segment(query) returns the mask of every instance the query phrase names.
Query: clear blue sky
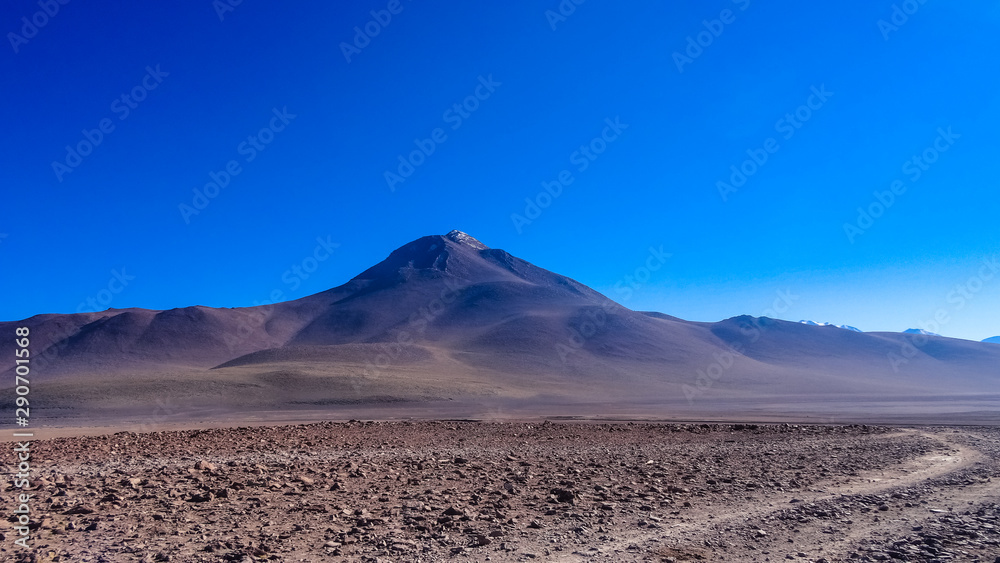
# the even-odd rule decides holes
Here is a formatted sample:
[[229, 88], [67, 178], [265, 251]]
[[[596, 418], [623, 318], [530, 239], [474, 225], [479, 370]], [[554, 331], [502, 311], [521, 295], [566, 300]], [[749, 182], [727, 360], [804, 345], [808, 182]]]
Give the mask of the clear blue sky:
[[[912, 14], [893, 13], [893, 2], [852, 0], [804, 6], [800, 1], [584, 2], [558, 19], [559, 2], [269, 2], [246, 0], [220, 15], [212, 0], [114, 4], [70, 1], [49, 17], [36, 1], [12, 0], [0, 7], [3, 133], [0, 137], [0, 294], [0, 319], [13, 320], [44, 312], [73, 312], [89, 299], [103, 307], [241, 306], [269, 300], [273, 292], [288, 300], [339, 285], [413, 238], [459, 229], [543, 267], [573, 277], [632, 307], [703, 321], [768, 312], [781, 290], [796, 296], [772, 316], [851, 324], [866, 330], [903, 330], [945, 312], [941, 334], [977, 340], [1000, 334], [1000, 276], [980, 264], [1000, 253], [998, 217], [1000, 3], [929, 1]], [[615, 289], [661, 246], [671, 257], [628, 295]], [[194, 194], [231, 165], [237, 172], [214, 197], [199, 200]], [[753, 172], [735, 192], [726, 188], [733, 166]], [[318, 237], [337, 244], [326, 260], [312, 262]], [[880, 214], [859, 234], [859, 206]], [[875, 194], [901, 191], [881, 214]], [[412, 171], [398, 167], [421, 144], [430, 155], [416, 154]], [[316, 267], [306, 280], [292, 266]], [[525, 197], [547, 206], [536, 216]], [[356, 38], [355, 26], [379, 33]], [[543, 181], [559, 196], [548, 200]], [[401, 183], [385, 176], [407, 172]]]

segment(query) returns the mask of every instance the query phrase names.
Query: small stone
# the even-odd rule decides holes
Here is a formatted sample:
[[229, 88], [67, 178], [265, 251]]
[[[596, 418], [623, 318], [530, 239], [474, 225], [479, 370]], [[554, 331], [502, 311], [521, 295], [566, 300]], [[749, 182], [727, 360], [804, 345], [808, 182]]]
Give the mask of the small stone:
[[95, 510], [87, 506], [83, 505], [79, 505], [64, 512], [63, 514], [71, 515], [78, 514], [91, 514], [95, 512]]
[[215, 499], [215, 495], [211, 492], [206, 492], [193, 495], [190, 497], [189, 502], [201, 503], [205, 502], [209, 502]]
[[574, 504], [575, 502], [576, 496], [574, 492], [568, 489], [557, 488], [552, 490], [551, 493], [555, 497], [557, 501], [561, 503], [565, 503]]

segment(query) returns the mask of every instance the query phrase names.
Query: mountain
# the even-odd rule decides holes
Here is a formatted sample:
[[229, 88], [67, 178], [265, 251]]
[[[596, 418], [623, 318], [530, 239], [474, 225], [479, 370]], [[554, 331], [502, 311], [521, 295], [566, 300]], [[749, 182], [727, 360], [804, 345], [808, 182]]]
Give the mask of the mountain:
[[923, 329], [911, 328], [903, 331], [903, 334], [912, 334], [932, 336], [942, 336], [938, 334]]
[[995, 343], [1000, 344], [1000, 336], [994, 336], [996, 337], [991, 337], [984, 340], [983, 341], [983, 342], [988, 343]]
[[807, 320], [803, 320], [799, 323], [804, 324], [811, 326], [830, 326], [855, 332], [864, 332], [859, 329], [855, 327], [847, 325], [838, 325], [830, 323], [817, 323], [813, 321]]
[[[661, 313], [632, 311], [578, 282], [536, 266], [457, 231], [411, 241], [341, 286], [293, 301], [248, 308], [188, 307], [168, 310], [120, 309], [69, 315], [40, 315], [21, 321], [0, 323], [0, 333], [13, 334], [16, 327], [30, 327], [34, 402], [48, 416], [168, 418], [195, 415], [210, 418], [302, 409], [409, 408], [431, 413], [442, 405], [501, 404], [523, 410], [532, 405], [573, 405], [568, 412], [620, 412], [702, 416], [792, 408], [815, 414], [818, 405], [871, 412], [870, 400], [895, 413], [902, 407], [885, 405], [886, 398], [909, 401], [919, 413], [931, 402], [939, 410], [948, 396], [986, 397], [1000, 380], [1000, 347], [962, 340], [891, 333], [865, 333], [743, 315], [715, 323], [690, 322]], [[14, 339], [0, 339], [0, 357], [14, 358]], [[4, 386], [14, 383], [12, 367], [3, 374]]]

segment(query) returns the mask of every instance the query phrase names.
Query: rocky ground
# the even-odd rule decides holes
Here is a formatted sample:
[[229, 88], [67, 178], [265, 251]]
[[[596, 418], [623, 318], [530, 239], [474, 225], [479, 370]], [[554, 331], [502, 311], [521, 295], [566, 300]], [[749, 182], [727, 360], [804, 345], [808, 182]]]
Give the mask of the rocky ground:
[[[440, 421], [436, 422], [355, 422], [66, 438], [33, 442], [35, 520], [31, 553], [13, 545], [14, 534], [4, 529], [0, 557], [4, 561], [116, 562], [317, 561], [785, 561], [939, 561], [1000, 562], [1000, 428], [896, 428], [857, 426], [616, 424]], [[1, 505], [6, 514], [13, 514], [12, 484], [7, 482]]]

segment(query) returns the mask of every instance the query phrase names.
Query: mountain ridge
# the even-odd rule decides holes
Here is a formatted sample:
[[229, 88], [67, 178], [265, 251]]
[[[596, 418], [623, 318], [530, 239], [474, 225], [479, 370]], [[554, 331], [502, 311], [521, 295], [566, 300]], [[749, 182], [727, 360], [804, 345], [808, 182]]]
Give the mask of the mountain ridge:
[[[425, 401], [443, 397], [528, 401], [601, 399], [626, 402], [651, 401], [707, 404], [717, 400], [778, 400], [782, 397], [887, 396], [937, 396], [943, 393], [982, 394], [999, 380], [1000, 348], [982, 343], [895, 333], [865, 333], [743, 315], [714, 323], [691, 322], [661, 313], [632, 311], [579, 282], [490, 247], [465, 233], [454, 231], [413, 240], [340, 286], [296, 300], [252, 307], [223, 309], [196, 306], [157, 311], [134, 308], [68, 315], [40, 315], [21, 321], [0, 323], [0, 331], [29, 325], [47, 398], [62, 409], [112, 409], [117, 402], [100, 391], [120, 393], [119, 401], [146, 404], [155, 397], [183, 397], [183, 405], [282, 410], [302, 403], [382, 400]], [[0, 342], [0, 354], [13, 354], [12, 343]]]

